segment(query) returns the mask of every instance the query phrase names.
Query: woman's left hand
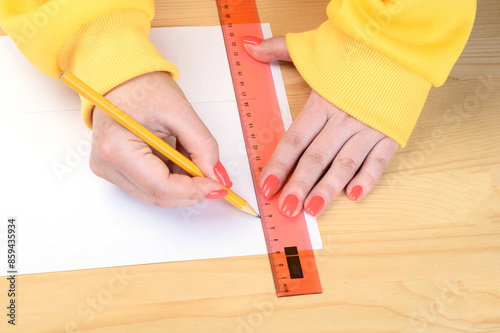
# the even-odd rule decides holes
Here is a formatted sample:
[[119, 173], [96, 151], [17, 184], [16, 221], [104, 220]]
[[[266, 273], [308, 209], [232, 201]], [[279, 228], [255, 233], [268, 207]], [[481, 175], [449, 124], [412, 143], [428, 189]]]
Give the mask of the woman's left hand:
[[[364, 197], [374, 186], [382, 174], [389, 161], [399, 146], [397, 142], [378, 131], [352, 117], [326, 100], [313, 90], [302, 111], [285, 134], [266, 166], [261, 173], [259, 185], [262, 193], [269, 199], [282, 188], [279, 200], [279, 206], [282, 213], [290, 217], [297, 215], [303, 207], [313, 216], [320, 214], [331, 201], [345, 188], [349, 198], [356, 201]], [[284, 37], [275, 37], [259, 43], [246, 42], [245, 46], [249, 54], [257, 60], [264, 62], [270, 62], [278, 60], [291, 61]]]

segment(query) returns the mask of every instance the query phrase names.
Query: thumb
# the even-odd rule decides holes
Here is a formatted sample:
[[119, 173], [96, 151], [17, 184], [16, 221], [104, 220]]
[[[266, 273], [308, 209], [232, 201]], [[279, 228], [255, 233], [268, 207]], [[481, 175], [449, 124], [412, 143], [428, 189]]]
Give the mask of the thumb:
[[245, 48], [250, 55], [255, 59], [262, 62], [272, 62], [278, 60], [288, 61], [292, 61], [289, 52], [287, 48], [286, 41], [284, 36], [280, 36], [261, 41], [254, 37], [247, 36], [242, 38], [243, 43]]

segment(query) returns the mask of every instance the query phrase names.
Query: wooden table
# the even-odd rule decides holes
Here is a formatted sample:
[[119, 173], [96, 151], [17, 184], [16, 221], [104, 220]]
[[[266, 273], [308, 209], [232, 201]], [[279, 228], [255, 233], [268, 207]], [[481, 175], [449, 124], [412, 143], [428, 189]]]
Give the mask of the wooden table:
[[[24, 332], [130, 332], [480, 332], [500, 332], [500, 2], [496, 0], [479, 1], [476, 23], [469, 42], [443, 88], [432, 90], [408, 147], [397, 152], [377, 186], [362, 202], [354, 203], [341, 194], [318, 220], [325, 248], [316, 252], [324, 294], [276, 299], [267, 255], [159, 264], [22, 276], [18, 276], [18, 326], [14, 329], [5, 323], [7, 280], [0, 281], [1, 331]], [[326, 19], [326, 0], [257, 0], [262, 22], [270, 22], [275, 35], [315, 28]], [[218, 16], [214, 0], [196, 0], [186, 1], [156, 0], [157, 15], [153, 26], [218, 25]], [[292, 66], [285, 63], [282, 68], [293, 116], [300, 112], [310, 90]]]

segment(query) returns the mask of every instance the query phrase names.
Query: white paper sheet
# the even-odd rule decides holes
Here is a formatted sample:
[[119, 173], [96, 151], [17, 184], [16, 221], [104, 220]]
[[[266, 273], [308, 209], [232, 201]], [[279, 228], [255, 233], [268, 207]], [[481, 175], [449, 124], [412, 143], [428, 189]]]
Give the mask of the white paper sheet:
[[[0, 253], [5, 253], [6, 243], [7, 219], [14, 216], [17, 220], [18, 274], [24, 274], [221, 257], [237, 256], [267, 253], [260, 220], [240, 212], [223, 200], [205, 201], [186, 208], [159, 208], [139, 202], [120, 189], [93, 175], [88, 166], [90, 147], [90, 131], [83, 125], [79, 110], [79, 97], [58, 80], [48, 78], [39, 73], [21, 54], [7, 37], [0, 37], [0, 197]], [[233, 190], [247, 200], [252, 207], [257, 207], [232, 84], [220, 27], [185, 27], [181, 28], [157, 28], [152, 30], [151, 38], [162, 54], [180, 68], [181, 76], [178, 82], [195, 109], [219, 142], [221, 159], [234, 183]], [[291, 119], [281, 74], [277, 64], [273, 64], [273, 74], [285, 125], [289, 126]], [[308, 226], [314, 250], [322, 247], [316, 219], [307, 216]], [[7, 260], [0, 260], [0, 275], [7, 275]], [[270, 25], [263, 25], [266, 36], [270, 36]]]

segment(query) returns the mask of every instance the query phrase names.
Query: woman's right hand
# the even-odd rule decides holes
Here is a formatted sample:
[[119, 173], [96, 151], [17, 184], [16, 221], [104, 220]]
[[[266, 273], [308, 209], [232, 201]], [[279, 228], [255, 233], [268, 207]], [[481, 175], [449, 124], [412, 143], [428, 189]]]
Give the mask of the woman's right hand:
[[191, 177], [160, 154], [97, 107], [93, 111], [93, 134], [90, 167], [96, 175], [118, 186], [137, 199], [160, 207], [179, 206], [187, 206], [206, 199], [216, 199], [225, 197], [227, 192], [222, 185], [230, 188], [232, 184], [226, 171], [219, 161], [219, 152], [217, 142], [195, 112], [176, 83], [166, 72], [154, 72], [137, 77], [122, 84], [105, 95], [107, 99], [162, 139], [172, 136], [176, 137], [178, 150], [193, 161], [207, 177]]

